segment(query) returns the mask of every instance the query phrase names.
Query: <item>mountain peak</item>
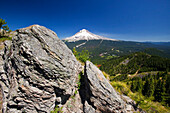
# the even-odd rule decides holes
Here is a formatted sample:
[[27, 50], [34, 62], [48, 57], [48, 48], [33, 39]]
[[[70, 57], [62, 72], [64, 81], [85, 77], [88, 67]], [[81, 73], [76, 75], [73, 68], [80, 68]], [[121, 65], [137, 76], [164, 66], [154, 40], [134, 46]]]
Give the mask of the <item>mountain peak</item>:
[[72, 36], [78, 37], [82, 36], [87, 37], [92, 37], [93, 34], [87, 30], [85, 29], [83, 29], [81, 30], [74, 35]]
[[85, 29], [83, 29], [81, 30], [74, 35], [70, 37], [64, 39], [64, 40], [69, 42], [73, 42], [81, 40], [88, 40], [86, 41], [91, 40], [106, 40], [119, 41], [115, 39], [106, 38], [92, 33]]
[[82, 33], [83, 32], [90, 32], [88, 30], [84, 29], [83, 29], [79, 31]]

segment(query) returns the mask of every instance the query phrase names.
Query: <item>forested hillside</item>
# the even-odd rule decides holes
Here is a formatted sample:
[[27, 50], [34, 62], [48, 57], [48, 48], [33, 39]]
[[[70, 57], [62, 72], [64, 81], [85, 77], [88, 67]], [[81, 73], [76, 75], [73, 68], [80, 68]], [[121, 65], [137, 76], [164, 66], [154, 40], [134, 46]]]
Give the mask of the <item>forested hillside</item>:
[[170, 50], [168, 46], [164, 45], [158, 45], [150, 43], [135, 42], [129, 41], [119, 41], [101, 40], [91, 40], [87, 41], [85, 40], [81, 40], [79, 41], [73, 42], [69, 42], [65, 41], [66, 45], [72, 50], [73, 50], [74, 46], [78, 52], [80, 52], [84, 49], [88, 50], [90, 53], [90, 57], [92, 62], [98, 64], [102, 64], [102, 62], [108, 59], [117, 57], [131, 54], [135, 52], [143, 51], [144, 52], [149, 54], [154, 55], [160, 56], [166, 58], [170, 58]]
[[[161, 104], [169, 109], [170, 101], [170, 59], [157, 56], [150, 55], [142, 52], [139, 52], [129, 55], [118, 58], [113, 58], [108, 60], [104, 62], [100, 68], [104, 71], [109, 74], [110, 81], [116, 84], [121, 83], [118, 85], [115, 85], [115, 88], [126, 87], [124, 86], [128, 87], [131, 92], [136, 93], [142, 98], [142, 100], [138, 99], [135, 101], [138, 101], [141, 106], [145, 106], [143, 105], [148, 103], [144, 102], [145, 101], [152, 101], [161, 103]], [[150, 107], [146, 108], [147, 110], [153, 112], [154, 110], [159, 113], [162, 109], [161, 110], [157, 107], [153, 108], [154, 107], [150, 105]], [[129, 95], [129, 90], [128, 92], [123, 90], [120, 91], [125, 95]], [[127, 84], [123, 86], [121, 84]], [[142, 108], [145, 109], [145, 107]]]
[[142, 72], [159, 71], [169, 71], [170, 69], [170, 59], [166, 58], [164, 58], [157, 56], [150, 55], [142, 52], [137, 52], [139, 53], [134, 53], [130, 55], [125, 56], [117, 58], [114, 58], [107, 60], [102, 64], [101, 69], [108, 73], [109, 74], [113, 76], [117, 74], [137, 74]]

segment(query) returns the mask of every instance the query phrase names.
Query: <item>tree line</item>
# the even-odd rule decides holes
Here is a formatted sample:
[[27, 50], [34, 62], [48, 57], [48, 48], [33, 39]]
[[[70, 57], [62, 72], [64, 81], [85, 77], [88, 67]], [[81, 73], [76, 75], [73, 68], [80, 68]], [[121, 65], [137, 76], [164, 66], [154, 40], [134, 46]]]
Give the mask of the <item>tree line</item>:
[[121, 57], [119, 58], [115, 58], [107, 60], [102, 64], [101, 69], [102, 70], [106, 72], [112, 76], [113, 76], [117, 74], [133, 74], [137, 72], [138, 70], [138, 73], [154, 71], [170, 71], [170, 59], [166, 58], [163, 58], [158, 56], [150, 55], [142, 52], [138, 52], [130, 55]]
[[153, 100], [157, 101], [162, 103], [163, 105], [168, 106], [170, 105], [170, 75], [167, 73], [157, 73], [157, 75], [152, 75], [144, 76], [143, 78], [137, 77], [135, 77], [129, 81], [131, 81], [131, 91], [135, 92], [139, 92], [143, 94], [145, 97], [152, 98], [150, 97], [154, 98]]

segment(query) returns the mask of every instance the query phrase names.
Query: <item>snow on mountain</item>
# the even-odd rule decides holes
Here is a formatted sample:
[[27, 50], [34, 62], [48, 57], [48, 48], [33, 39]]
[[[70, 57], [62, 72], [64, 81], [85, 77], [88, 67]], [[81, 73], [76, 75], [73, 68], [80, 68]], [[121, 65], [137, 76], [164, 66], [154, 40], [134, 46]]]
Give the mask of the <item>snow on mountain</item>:
[[97, 35], [94, 34], [85, 29], [83, 29], [79, 31], [79, 32], [72, 36], [64, 39], [62, 39], [69, 42], [73, 42], [81, 40], [88, 40], [86, 41], [91, 40], [106, 40], [119, 41], [115, 39], [112, 39], [104, 37]]

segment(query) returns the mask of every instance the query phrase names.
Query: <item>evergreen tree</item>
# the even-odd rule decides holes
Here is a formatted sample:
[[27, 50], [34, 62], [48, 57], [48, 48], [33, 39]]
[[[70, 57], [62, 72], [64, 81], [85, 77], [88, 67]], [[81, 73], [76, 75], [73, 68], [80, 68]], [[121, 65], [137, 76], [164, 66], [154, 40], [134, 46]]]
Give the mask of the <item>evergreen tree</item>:
[[[152, 76], [151, 76], [147, 79], [146, 80], [144, 87], [143, 94], [148, 97], [149, 97], [153, 96], [155, 88], [154, 84], [154, 80]], [[148, 76], [149, 76], [149, 75], [148, 74]]]
[[149, 81], [150, 80], [146, 79], [143, 89], [142, 93], [143, 91], [143, 95], [147, 96], [148, 89], [149, 85]]
[[135, 92], [136, 86], [135, 88], [136, 84], [135, 86], [135, 80], [132, 79], [131, 90], [133, 92]]
[[156, 101], [161, 102], [162, 100], [162, 92], [161, 94], [162, 90], [161, 92], [162, 86], [161, 80], [158, 80], [158, 82], [155, 89], [154, 96]]
[[137, 84], [136, 91], [137, 91], [141, 93], [142, 91], [142, 79], [140, 77], [137, 82]]
[[149, 86], [150, 90], [149, 89], [150, 96], [153, 96], [155, 89], [154, 79], [152, 75], [151, 77], [150, 82], [150, 88]]
[[166, 87], [167, 77], [168, 79], [167, 75], [166, 73], [162, 80], [162, 84], [161, 88], [162, 88], [161, 94], [162, 102], [163, 105], [166, 105], [166, 102], [170, 101], [167, 99], [169, 99], [169, 95], [170, 94], [166, 93]]
[[9, 29], [8, 25], [4, 25], [8, 23], [4, 21], [6, 20], [4, 20], [0, 18], [0, 37], [4, 36], [5, 34]]
[[170, 105], [170, 75], [167, 74], [167, 78], [165, 88], [166, 86], [166, 95], [167, 93], [165, 101], [169, 107]]

